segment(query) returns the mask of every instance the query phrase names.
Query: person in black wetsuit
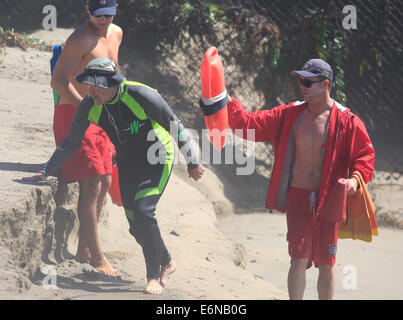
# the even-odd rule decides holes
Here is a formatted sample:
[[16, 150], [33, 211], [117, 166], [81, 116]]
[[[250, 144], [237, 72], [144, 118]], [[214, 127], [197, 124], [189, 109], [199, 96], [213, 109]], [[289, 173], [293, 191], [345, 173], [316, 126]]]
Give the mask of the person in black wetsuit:
[[81, 145], [82, 138], [91, 122], [95, 123], [105, 131], [115, 146], [120, 188], [123, 205], [130, 227], [130, 232], [142, 248], [146, 265], [148, 282], [144, 292], [151, 294], [161, 294], [170, 274], [175, 271], [176, 265], [162, 239], [155, 215], [156, 206], [169, 180], [174, 160], [174, 140], [176, 140], [179, 148], [187, 161], [189, 177], [197, 181], [203, 176], [204, 168], [200, 164], [183, 125], [157, 91], [141, 83], [127, 81], [117, 70], [112, 60], [105, 58], [96, 58], [86, 65], [84, 72], [75, 78], [80, 83], [87, 83], [89, 87], [88, 94], [77, 107], [69, 133], [58, 146], [44, 168], [36, 176], [23, 178], [19, 180], [44, 181], [69, 159]]

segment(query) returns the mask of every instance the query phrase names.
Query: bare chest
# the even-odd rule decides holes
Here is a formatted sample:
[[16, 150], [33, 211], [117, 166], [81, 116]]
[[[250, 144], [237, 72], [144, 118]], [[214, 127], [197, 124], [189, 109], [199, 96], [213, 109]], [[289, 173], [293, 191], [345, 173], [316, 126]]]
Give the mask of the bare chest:
[[112, 60], [117, 64], [119, 47], [120, 44], [118, 40], [112, 35], [107, 38], [100, 38], [96, 43], [92, 50], [89, 52], [85, 58], [91, 60], [95, 58], [99, 58], [104, 57], [108, 58]]
[[295, 142], [298, 149], [307, 150], [319, 150], [324, 142], [327, 132], [326, 128], [330, 112], [326, 112], [318, 116], [314, 116], [305, 111], [297, 128], [295, 135]]
[[87, 63], [96, 58], [108, 58], [115, 62], [116, 65], [118, 65], [118, 55], [120, 43], [116, 36], [112, 34], [105, 38], [99, 38], [91, 40], [91, 44], [90, 48], [91, 48], [89, 52], [83, 56], [78, 66], [77, 66], [75, 74], [81, 73]]

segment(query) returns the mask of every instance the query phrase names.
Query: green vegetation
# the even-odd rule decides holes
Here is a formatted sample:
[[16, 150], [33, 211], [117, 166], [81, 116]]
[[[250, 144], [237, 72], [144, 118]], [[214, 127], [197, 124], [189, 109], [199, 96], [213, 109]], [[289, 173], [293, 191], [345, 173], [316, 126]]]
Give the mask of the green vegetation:
[[0, 49], [4, 49], [6, 47], [18, 47], [26, 51], [28, 47], [29, 48], [33, 48], [38, 49], [44, 51], [52, 51], [52, 46], [46, 44], [43, 40], [37, 39], [27, 35], [28, 34], [22, 33], [14, 32], [14, 29], [4, 30], [0, 25]]
[[[244, 3], [239, 1], [205, 0], [178, 1], [153, 0], [151, 1], [119, 1], [119, 14], [115, 21], [124, 29], [127, 43], [141, 43], [146, 51], [155, 52], [175, 43], [188, 41], [185, 34], [203, 47], [209, 44], [219, 44], [219, 37], [231, 37], [235, 47], [228, 54], [240, 65], [245, 72], [252, 72], [257, 75], [254, 82], [256, 89], [264, 93], [266, 101], [265, 105], [269, 107], [277, 105], [279, 101], [287, 102], [295, 97], [298, 89], [295, 79], [290, 76], [290, 71], [301, 67], [308, 57], [320, 57], [328, 61], [334, 69], [335, 79], [332, 89], [332, 94], [340, 103], [345, 103], [346, 97], [343, 91], [344, 85], [344, 76], [342, 63], [343, 38], [334, 34], [334, 20], [318, 5], [312, 7], [301, 23], [282, 25], [269, 19], [272, 10], [279, 7], [270, 2], [260, 1], [248, 1]], [[50, 50], [49, 46], [37, 39], [33, 39], [22, 33], [17, 33], [10, 29], [6, 31], [0, 30], [0, 46], [18, 46], [25, 50], [28, 46], [44, 50]], [[71, 1], [67, 6], [65, 1], [55, 0], [54, 4], [58, 10], [58, 24], [78, 23], [86, 17], [80, 1]], [[37, 24], [41, 23], [42, 13], [38, 8], [44, 1], [35, 2], [20, 0], [17, 6], [13, 1], [5, 0], [2, 6], [11, 10], [13, 16], [17, 16], [24, 9], [38, 13]], [[290, 1], [284, 0], [285, 6]], [[34, 20], [31, 16], [29, 22]], [[216, 33], [220, 30], [221, 35]], [[220, 25], [221, 29], [216, 28]]]

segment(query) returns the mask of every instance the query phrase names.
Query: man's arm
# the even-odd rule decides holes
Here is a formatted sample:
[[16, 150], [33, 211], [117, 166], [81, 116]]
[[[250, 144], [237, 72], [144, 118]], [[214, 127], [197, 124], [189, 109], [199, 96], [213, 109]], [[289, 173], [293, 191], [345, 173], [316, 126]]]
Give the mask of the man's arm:
[[27, 177], [21, 177], [14, 180], [19, 181], [46, 181], [47, 177], [51, 175], [73, 156], [74, 153], [80, 148], [82, 139], [90, 123], [88, 119], [88, 114], [93, 102], [91, 98], [87, 95], [79, 105], [75, 113], [69, 132], [58, 146], [45, 166], [41, 171], [33, 176]]
[[180, 149], [187, 162], [189, 169], [193, 169], [199, 166], [198, 158], [191, 144], [191, 140], [182, 123], [173, 112], [169, 105], [167, 103], [157, 91], [145, 86], [141, 88], [141, 96], [136, 98], [141, 99], [140, 103], [148, 116], [156, 121], [177, 140], [179, 149]]
[[73, 156], [74, 153], [80, 148], [83, 137], [91, 122], [88, 119], [88, 114], [90, 109], [93, 104], [93, 100], [87, 95], [80, 103], [74, 115], [71, 126], [69, 132], [59, 145], [57, 147], [50, 159], [46, 164], [46, 166], [42, 169], [42, 173], [47, 176], [51, 175]]
[[[116, 29], [116, 33], [119, 43], [119, 49], [122, 42], [123, 36], [123, 31], [119, 26], [115, 25]], [[119, 58], [117, 54], [117, 59], [116, 64], [117, 70], [120, 74], [121, 73], [120, 71], [119, 62]]]
[[359, 171], [365, 183], [369, 183], [372, 178], [374, 172], [375, 156], [375, 151], [372, 144], [364, 123], [355, 115], [350, 124], [347, 143], [349, 156], [349, 165], [350, 179], [347, 179], [349, 183], [348, 190], [350, 196], [354, 194], [358, 186], [358, 181], [352, 177], [355, 171]]
[[87, 53], [88, 44], [85, 39], [81, 39], [77, 31], [75, 31], [67, 40], [60, 56], [56, 64], [51, 81], [51, 87], [58, 92], [63, 99], [71, 102], [76, 108], [83, 98], [69, 80], [74, 76], [74, 72], [82, 58]]
[[349, 167], [351, 175], [352, 175], [354, 171], [359, 171], [362, 176], [364, 181], [367, 183], [371, 180], [374, 172], [375, 158], [375, 151], [365, 126], [363, 122], [357, 117], [352, 118], [352, 128], [350, 128], [348, 145], [350, 149], [349, 163]]
[[261, 110], [254, 112], [247, 111], [243, 106], [239, 100], [229, 97], [229, 103], [227, 104], [228, 116], [228, 123], [231, 129], [236, 132], [235, 130], [242, 130], [242, 138], [246, 139], [248, 137], [247, 130], [254, 130], [254, 141], [259, 142], [270, 142], [275, 139], [279, 130], [281, 122], [281, 113], [277, 107], [270, 110]]

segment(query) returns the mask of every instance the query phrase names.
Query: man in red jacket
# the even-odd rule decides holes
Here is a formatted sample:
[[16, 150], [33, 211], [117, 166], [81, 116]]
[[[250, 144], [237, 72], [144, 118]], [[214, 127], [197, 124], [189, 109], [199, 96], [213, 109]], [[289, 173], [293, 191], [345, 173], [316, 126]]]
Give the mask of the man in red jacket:
[[302, 70], [293, 72], [298, 78], [301, 92], [305, 101], [282, 105], [269, 110], [253, 112], [246, 111], [238, 100], [229, 97], [228, 110], [229, 124], [232, 130], [242, 129], [246, 138], [248, 130], [255, 130], [254, 141], [273, 142], [275, 161], [266, 200], [266, 208], [286, 212], [287, 220], [287, 237], [291, 264], [288, 276], [288, 288], [290, 299], [302, 299], [306, 284], [305, 270], [314, 263], [319, 269], [317, 288], [319, 299], [333, 299], [335, 284], [334, 266], [337, 247], [337, 237], [338, 223], [327, 219], [327, 213], [322, 210], [328, 198], [340, 178], [347, 179], [347, 195], [353, 195], [357, 188], [357, 179], [351, 178], [354, 171], [359, 171], [367, 184], [371, 180], [374, 169], [375, 153], [366, 129], [364, 123], [349, 110], [330, 98], [331, 83], [333, 79], [333, 73], [330, 65], [320, 59], [311, 59], [304, 66]]

